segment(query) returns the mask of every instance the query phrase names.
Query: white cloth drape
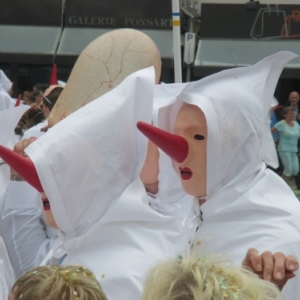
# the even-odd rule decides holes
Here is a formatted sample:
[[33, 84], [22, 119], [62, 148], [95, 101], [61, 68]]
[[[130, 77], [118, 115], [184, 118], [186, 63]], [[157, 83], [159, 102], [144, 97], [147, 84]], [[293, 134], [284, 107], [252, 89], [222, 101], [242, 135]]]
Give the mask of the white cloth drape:
[[[173, 123], [183, 102], [198, 106], [204, 113], [208, 127], [207, 148], [207, 193], [206, 202], [201, 206], [204, 220], [197, 233], [197, 239], [212, 237], [219, 241], [218, 250], [232, 255], [236, 263], [240, 264], [249, 247], [257, 248], [261, 252], [267, 250], [275, 252], [280, 251], [288, 255], [293, 255], [300, 261], [300, 205], [298, 200], [283, 180], [270, 170], [266, 169], [265, 162], [272, 166], [276, 166], [278, 157], [274, 157], [274, 145], [271, 136], [269, 121], [269, 113], [275, 88], [281, 72], [285, 65], [297, 55], [287, 52], [281, 52], [265, 59], [253, 66], [228, 70], [213, 75], [196, 82], [186, 84], [179, 94], [176, 86], [169, 106], [160, 109], [158, 123], [161, 128], [172, 132]], [[294, 300], [299, 299], [300, 289], [300, 279], [299, 275], [294, 279], [290, 280], [284, 289], [285, 299]]]
[[138, 177], [146, 155], [147, 139], [136, 128], [137, 120], [151, 121], [154, 83], [154, 68], [149, 68], [134, 73], [125, 79], [118, 87], [75, 112], [54, 126], [40, 138], [28, 147], [27, 152], [36, 167], [42, 185], [50, 203], [52, 212], [61, 232], [53, 248], [53, 256], [58, 257], [68, 254], [62, 264], [79, 264], [90, 268], [96, 275], [105, 292], [110, 300], [129, 299], [141, 299], [142, 285], [146, 271], [159, 260], [183, 254], [187, 243], [185, 232], [179, 221], [172, 217], [163, 216], [151, 209], [148, 204], [145, 189]]

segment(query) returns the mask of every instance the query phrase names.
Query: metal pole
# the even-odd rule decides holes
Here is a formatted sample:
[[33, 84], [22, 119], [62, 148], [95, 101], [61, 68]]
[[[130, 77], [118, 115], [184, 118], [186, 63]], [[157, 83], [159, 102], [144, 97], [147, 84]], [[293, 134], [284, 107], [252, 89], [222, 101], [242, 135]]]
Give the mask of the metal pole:
[[173, 43], [174, 63], [174, 72], [175, 82], [177, 83], [181, 83], [182, 81], [182, 72], [181, 51], [181, 44], [180, 23], [180, 15], [179, 0], [172, 0], [172, 14], [173, 34]]
[[[191, 78], [191, 67], [189, 67], [191, 66], [187, 67], [186, 74], [186, 82], [190, 82]], [[194, 28], [194, 23], [193, 18], [189, 17], [189, 32], [193, 32]]]

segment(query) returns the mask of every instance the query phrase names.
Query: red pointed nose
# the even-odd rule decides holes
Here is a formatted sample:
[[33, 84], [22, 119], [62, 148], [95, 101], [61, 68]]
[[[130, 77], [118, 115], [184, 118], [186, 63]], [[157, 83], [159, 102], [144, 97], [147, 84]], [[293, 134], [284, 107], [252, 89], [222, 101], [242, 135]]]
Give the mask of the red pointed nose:
[[28, 158], [24, 157], [9, 149], [5, 147], [0, 145], [0, 157], [13, 169], [25, 180], [36, 189], [40, 192], [43, 192], [43, 189], [39, 179], [34, 165], [32, 161]]
[[165, 131], [146, 123], [139, 121], [137, 124], [138, 129], [156, 145], [169, 156], [175, 161], [179, 163], [183, 162], [187, 158], [188, 152], [188, 144], [185, 138], [181, 137], [182, 136], [175, 135]]

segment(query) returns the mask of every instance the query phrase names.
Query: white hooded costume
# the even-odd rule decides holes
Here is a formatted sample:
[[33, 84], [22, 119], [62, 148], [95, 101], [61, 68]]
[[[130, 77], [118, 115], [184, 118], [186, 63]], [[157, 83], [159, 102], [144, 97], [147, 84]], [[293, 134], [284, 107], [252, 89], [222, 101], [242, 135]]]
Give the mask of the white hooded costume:
[[[178, 89], [174, 88], [174, 96], [167, 107], [161, 108], [158, 123], [159, 127], [169, 132], [173, 132], [173, 125], [182, 103], [186, 103], [198, 106], [204, 113], [207, 125], [207, 172], [206, 201], [201, 207], [203, 215], [203, 221], [196, 234], [196, 239], [200, 240], [206, 237], [215, 237], [219, 242], [216, 251], [220, 251], [230, 254], [237, 265], [240, 265], [248, 249], [254, 247], [260, 252], [268, 250], [272, 252], [282, 252], [286, 255], [292, 255], [300, 261], [300, 204], [294, 194], [284, 181], [272, 171], [266, 168], [265, 163], [276, 168], [277, 159], [274, 155], [275, 151], [269, 125], [269, 113], [274, 92], [280, 74], [286, 63], [297, 56], [288, 52], [281, 52], [265, 59], [253, 66], [228, 70], [212, 75], [201, 80], [184, 85], [182, 91], [178, 93]], [[293, 279], [289, 280], [283, 291], [285, 299], [294, 300], [298, 299], [300, 294], [300, 279], [299, 275]]]
[[147, 122], [151, 120], [154, 83], [154, 67], [136, 72], [129, 76], [115, 89], [70, 115], [25, 149], [36, 169], [42, 187], [49, 200], [54, 218], [61, 231], [57, 241], [53, 247], [53, 256], [57, 258], [67, 255], [63, 261], [63, 265], [76, 264], [83, 265], [93, 270], [109, 300], [130, 299], [141, 299], [143, 278], [147, 270], [159, 261], [168, 258], [174, 258], [186, 251], [187, 239], [183, 228], [179, 221], [172, 217], [163, 216], [150, 208], [144, 187], [139, 178], [140, 170], [146, 155], [147, 139], [135, 129], [136, 122], [141, 119]]
[[0, 238], [0, 300], [7, 300], [11, 289], [15, 281], [14, 276], [14, 274], [9, 260], [5, 245], [1, 237]]
[[[22, 116], [28, 108], [24, 107], [14, 107], [4, 111], [0, 111], [0, 144], [12, 149], [16, 141], [16, 136], [14, 130], [17, 124]], [[3, 160], [0, 160], [0, 217], [2, 215], [4, 208], [4, 199], [6, 190], [9, 183], [10, 177], [10, 169], [7, 164], [3, 164]], [[2, 231], [1, 217], [0, 219], [0, 236], [2, 236]]]
[[12, 86], [12, 82], [10, 81], [2, 70], [0, 70], [0, 111], [6, 110], [11, 108], [14, 107], [15, 103], [14, 101], [7, 92], [9, 91]]
[[[10, 181], [10, 167], [6, 164], [0, 164], [0, 236], [2, 236], [6, 245], [16, 278], [20, 277], [24, 273], [33, 267], [38, 266], [50, 248], [50, 242], [44, 231], [44, 224], [40, 223], [40, 218], [43, 213], [43, 210], [39, 195], [36, 190], [25, 181]], [[0, 112], [0, 144], [12, 149], [16, 142], [16, 137], [14, 130], [22, 116], [29, 107], [27, 106], [19, 106]], [[28, 242], [28, 232], [32, 233], [30, 237], [30, 242]]]

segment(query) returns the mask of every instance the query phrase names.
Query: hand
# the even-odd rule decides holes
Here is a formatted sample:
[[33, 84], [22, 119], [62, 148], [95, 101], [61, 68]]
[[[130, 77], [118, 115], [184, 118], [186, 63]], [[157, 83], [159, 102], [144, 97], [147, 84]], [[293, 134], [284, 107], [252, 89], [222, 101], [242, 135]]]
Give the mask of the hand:
[[[29, 139], [25, 139], [15, 144], [14, 148], [13, 150], [17, 153], [25, 157], [27, 157], [27, 155], [24, 150], [26, 150], [24, 149], [30, 145], [30, 144], [36, 140], [36, 138], [34, 137], [30, 137]], [[18, 181], [22, 181], [22, 179], [14, 169], [10, 168], [11, 180]]]
[[43, 127], [39, 130], [42, 132], [47, 132], [50, 127], [49, 125]]
[[23, 156], [27, 157], [27, 156], [24, 150], [25, 150], [26, 146], [27, 147], [38, 138], [34, 137], [30, 137], [29, 139], [25, 139], [15, 144], [14, 149], [15, 152]]
[[298, 261], [292, 256], [285, 256], [282, 252], [277, 252], [273, 254], [269, 251], [265, 251], [260, 256], [256, 249], [250, 248], [247, 253], [241, 265], [249, 269], [258, 275], [265, 280], [270, 281], [277, 285], [280, 290], [282, 290], [287, 281], [292, 278], [296, 276], [294, 272], [298, 269]]

